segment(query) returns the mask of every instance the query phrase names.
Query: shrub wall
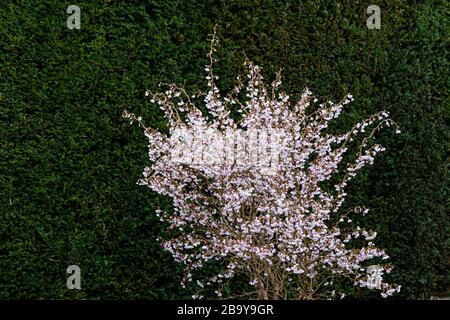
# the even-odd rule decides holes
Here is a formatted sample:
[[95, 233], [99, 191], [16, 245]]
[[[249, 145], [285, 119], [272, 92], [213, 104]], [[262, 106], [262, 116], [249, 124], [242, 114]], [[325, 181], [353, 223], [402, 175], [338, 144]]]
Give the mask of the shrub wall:
[[[363, 222], [379, 231], [378, 245], [386, 248], [396, 266], [392, 279], [403, 286], [402, 298], [424, 298], [432, 291], [446, 289], [449, 285], [449, 226], [447, 169], [448, 125], [448, 86], [447, 25], [445, 1], [377, 1], [382, 13], [381, 30], [368, 30], [366, 9], [373, 1], [197, 1], [155, 0], [103, 1], [9, 0], [0, 4], [0, 298], [126, 299], [141, 298], [179, 298], [191, 295], [179, 288], [180, 269], [154, 240], [164, 226], [153, 215], [156, 205], [170, 202], [135, 184], [146, 164], [147, 141], [141, 130], [121, 118], [122, 109], [126, 109], [142, 116], [147, 125], [163, 129], [166, 125], [160, 111], [144, 97], [145, 89], [157, 90], [160, 82], [183, 84], [190, 92], [206, 88], [203, 69], [207, 61], [208, 35], [217, 23], [220, 40], [218, 73], [223, 90], [231, 89], [237, 73], [243, 71], [244, 53], [262, 67], [266, 78], [270, 80], [279, 68], [283, 68], [285, 90], [295, 96], [307, 86], [321, 99], [339, 100], [349, 91], [356, 99], [338, 124], [342, 128], [382, 109], [389, 110], [403, 131], [400, 136], [387, 129], [376, 138], [387, 150], [370, 170], [366, 170], [352, 184], [348, 205], [365, 205], [373, 209]], [[66, 288], [66, 267], [72, 264], [80, 265], [82, 275], [82, 291], [71, 291]], [[68, 4], [77, 4], [81, 9], [81, 30], [69, 30], [66, 26]]]

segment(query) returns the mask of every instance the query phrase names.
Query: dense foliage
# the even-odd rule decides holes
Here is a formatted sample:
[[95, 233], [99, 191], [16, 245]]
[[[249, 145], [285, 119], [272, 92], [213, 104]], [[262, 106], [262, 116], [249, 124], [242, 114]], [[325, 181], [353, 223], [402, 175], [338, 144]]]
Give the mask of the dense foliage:
[[[145, 89], [156, 91], [160, 82], [181, 84], [191, 92], [204, 89], [203, 72], [209, 45], [207, 36], [217, 22], [221, 41], [217, 54], [219, 83], [223, 90], [231, 90], [237, 73], [242, 72], [243, 52], [262, 68], [265, 78], [273, 79], [280, 66], [284, 67], [283, 89], [299, 96], [305, 86], [325, 100], [337, 101], [350, 91], [356, 99], [335, 125], [336, 130], [347, 130], [352, 124], [382, 109], [388, 110], [403, 132], [395, 137], [389, 130], [380, 134], [377, 141], [386, 148], [370, 170], [363, 171], [352, 183], [346, 203], [350, 208], [362, 204], [373, 212], [358, 222], [378, 231], [377, 244], [386, 249], [396, 267], [391, 274], [392, 281], [403, 286], [399, 296], [414, 298], [426, 297], [428, 292], [449, 287], [449, 239], [448, 186], [446, 165], [448, 133], [447, 30], [444, 1], [425, 1], [420, 4], [402, 0], [377, 2], [382, 11], [381, 30], [368, 30], [366, 25], [368, 1], [184, 1], [75, 1], [81, 9], [81, 31], [66, 28], [66, 3], [56, 0], [7, 0], [0, 8], [0, 298], [173, 298], [191, 296], [179, 287], [180, 271], [170, 256], [161, 249], [155, 239], [164, 227], [153, 214], [160, 205], [170, 210], [171, 202], [135, 185], [146, 163], [146, 140], [139, 130], [121, 117], [123, 108], [141, 115], [148, 126], [167, 131], [167, 124], [158, 108], [145, 99]], [[65, 287], [66, 269], [69, 264], [79, 264], [82, 274], [82, 291], [70, 291]]]

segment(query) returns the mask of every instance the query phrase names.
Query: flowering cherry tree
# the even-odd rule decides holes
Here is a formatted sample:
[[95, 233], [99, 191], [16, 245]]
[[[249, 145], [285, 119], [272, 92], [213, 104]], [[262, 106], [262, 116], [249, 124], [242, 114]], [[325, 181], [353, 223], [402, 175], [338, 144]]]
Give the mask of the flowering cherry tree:
[[[345, 106], [354, 99], [349, 95], [339, 103], [328, 102], [320, 104], [307, 89], [295, 104], [291, 103], [289, 96], [279, 90], [281, 77], [279, 72], [269, 88], [265, 86], [260, 68], [247, 59], [245, 63], [248, 70], [246, 86], [238, 76], [238, 85], [227, 95], [222, 94], [216, 84], [218, 78], [213, 71], [217, 38], [214, 34], [209, 55], [210, 63], [206, 66], [208, 93], [191, 95], [177, 85], [168, 85], [166, 92], [146, 93], [162, 109], [170, 126], [169, 136], [143, 125], [141, 118], [124, 110], [124, 117], [139, 122], [148, 138], [150, 166], [145, 168], [142, 179], [137, 182], [173, 199], [174, 212], [157, 211], [157, 215], [167, 223], [173, 237], [161, 241], [164, 248], [186, 267], [186, 275], [181, 285], [191, 282], [199, 286], [199, 292], [210, 287], [221, 297], [224, 284], [237, 274], [245, 275], [254, 290], [247, 295], [261, 299], [310, 299], [344, 297], [333, 289], [335, 279], [350, 279], [355, 286], [378, 290], [384, 298], [399, 291], [400, 287], [383, 282], [383, 275], [390, 272], [391, 266], [381, 263], [389, 257], [372, 243], [377, 232], [352, 226], [349, 214], [366, 214], [368, 209], [359, 207], [344, 213], [341, 208], [346, 196], [346, 187], [358, 170], [373, 163], [375, 155], [385, 149], [373, 141], [374, 134], [385, 126], [398, 127], [384, 110], [355, 125], [346, 133], [334, 135], [326, 132], [330, 121], [338, 117]], [[199, 280], [194, 273], [211, 262], [219, 262], [223, 268], [216, 274]], [[359, 145], [354, 161], [343, 163], [343, 159], [351, 141]], [[194, 105], [194, 99], [202, 97], [206, 110], [202, 111]], [[364, 247], [348, 246], [356, 238], [365, 242]], [[237, 111], [242, 117], [231, 117], [232, 110]], [[242, 139], [247, 144], [239, 149]], [[362, 140], [353, 140], [360, 135], [364, 136]]]

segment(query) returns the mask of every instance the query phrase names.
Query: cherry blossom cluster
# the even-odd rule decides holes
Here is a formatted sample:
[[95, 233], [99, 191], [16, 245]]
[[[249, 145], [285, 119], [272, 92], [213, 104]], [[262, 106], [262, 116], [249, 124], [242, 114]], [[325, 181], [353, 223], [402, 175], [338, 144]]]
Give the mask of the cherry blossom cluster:
[[[137, 122], [143, 127], [148, 140], [150, 166], [146, 167], [138, 183], [172, 199], [174, 210], [170, 212], [159, 210], [155, 213], [167, 224], [172, 238], [160, 240], [164, 248], [186, 267], [186, 275], [182, 282], [183, 287], [188, 281], [199, 286], [198, 298], [204, 288], [213, 288], [220, 298], [224, 285], [238, 274], [247, 275], [250, 286], [254, 287], [254, 297], [265, 299], [288, 299], [343, 298], [333, 288], [333, 281], [339, 278], [350, 280], [355, 286], [378, 290], [384, 298], [399, 291], [400, 287], [384, 283], [383, 276], [391, 271], [391, 266], [382, 264], [388, 257], [384, 250], [377, 248], [373, 242], [377, 232], [352, 226], [350, 215], [367, 213], [368, 209], [359, 207], [343, 213], [342, 206], [347, 195], [346, 187], [359, 170], [373, 163], [376, 155], [385, 149], [373, 142], [374, 134], [387, 125], [399, 129], [385, 111], [374, 114], [342, 134], [331, 134], [327, 131], [330, 121], [338, 117], [353, 97], [349, 94], [340, 102], [319, 103], [307, 89], [294, 104], [286, 93], [280, 92], [281, 76], [279, 72], [269, 88], [265, 86], [260, 68], [249, 60], [244, 61], [248, 71], [246, 86], [238, 76], [238, 85], [228, 94], [222, 94], [217, 85], [218, 76], [213, 73], [217, 40], [214, 34], [209, 55], [210, 63], [205, 67], [208, 93], [190, 95], [183, 89], [175, 85], [166, 85], [166, 90], [156, 93], [147, 93], [165, 114], [171, 130], [167, 136], [155, 129], [145, 127], [140, 118], [124, 110], [124, 117]], [[209, 134], [212, 130], [228, 136], [236, 132], [264, 131], [277, 133], [279, 140], [263, 139], [268, 144], [258, 142], [258, 150], [277, 150], [278, 159], [276, 173], [265, 171], [250, 161], [242, 161], [243, 153], [248, 157], [252, 152], [252, 144], [239, 154], [236, 138], [224, 146], [223, 140]], [[191, 150], [197, 150], [192, 136], [211, 137], [201, 145], [222, 150], [224, 156], [234, 154], [226, 161], [202, 158], [205, 152], [199, 152], [198, 156], [205, 161], [182, 161], [174, 153], [186, 137]], [[204, 279], [197, 278], [195, 271], [215, 261], [225, 266], [220, 272]], [[346, 153], [356, 142], [358, 150], [352, 161], [343, 162]], [[205, 107], [202, 112], [193, 102], [200, 98]], [[357, 248], [352, 243], [364, 240], [365, 246]], [[274, 145], [272, 141], [282, 141], [281, 145]], [[188, 155], [194, 157], [197, 152], [192, 152]]]

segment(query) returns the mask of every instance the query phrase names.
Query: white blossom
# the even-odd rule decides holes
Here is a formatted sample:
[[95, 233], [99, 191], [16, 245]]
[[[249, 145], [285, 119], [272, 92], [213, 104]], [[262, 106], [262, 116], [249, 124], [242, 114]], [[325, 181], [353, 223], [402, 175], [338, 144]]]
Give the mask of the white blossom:
[[[292, 106], [289, 95], [282, 93], [271, 95], [264, 85], [261, 69], [247, 59], [245, 63], [248, 70], [246, 91], [248, 99], [242, 102], [235, 96], [223, 97], [215, 83], [213, 49], [217, 39], [213, 38], [212, 48], [209, 55], [211, 63], [205, 67], [209, 90], [203, 99], [208, 115], [201, 111], [189, 100], [178, 100], [183, 96], [196, 98], [200, 95], [187, 95], [183, 90], [172, 84], [165, 92], [153, 94], [151, 101], [159, 103], [169, 123], [171, 135], [167, 136], [151, 128], [144, 128], [149, 141], [149, 158], [153, 164], [145, 168], [143, 177], [138, 183], [173, 199], [174, 212], [156, 212], [168, 225], [168, 230], [179, 230], [178, 235], [162, 242], [162, 247], [173, 255], [174, 259], [186, 265], [187, 275], [182, 283], [193, 281], [192, 271], [202, 268], [205, 263], [216, 260], [228, 262], [227, 267], [215, 276], [196, 282], [200, 288], [217, 285], [216, 295], [220, 298], [223, 281], [232, 278], [237, 272], [247, 274], [251, 286], [266, 282], [267, 277], [280, 282], [280, 288], [290, 287], [301, 298], [310, 297], [320, 285], [319, 279], [329, 277], [326, 288], [330, 287], [331, 297], [336, 296], [332, 287], [333, 279], [344, 275], [354, 279], [355, 285], [380, 290], [383, 297], [398, 292], [399, 288], [383, 283], [383, 268], [366, 275], [362, 264], [375, 258], [387, 258], [386, 252], [373, 246], [372, 242], [367, 247], [352, 249], [346, 244], [361, 236], [364, 241], [372, 241], [377, 233], [359, 228], [351, 230], [348, 224], [352, 222], [340, 209], [346, 197], [346, 187], [357, 171], [373, 163], [376, 155], [385, 149], [376, 144], [370, 145], [370, 139], [364, 139], [354, 162], [347, 164], [342, 171], [338, 169], [347, 148], [357, 134], [368, 132], [370, 138], [385, 125], [397, 125], [382, 111], [355, 125], [346, 134], [334, 135], [323, 133], [329, 124], [354, 97], [349, 94], [342, 102], [322, 104], [317, 111], [308, 113], [312, 93], [306, 88], [300, 101]], [[265, 141], [254, 150], [255, 163], [244, 159], [255, 145], [250, 144], [239, 154], [239, 139], [228, 139], [234, 134], [253, 131]], [[337, 174], [342, 176], [333, 191], [327, 191], [321, 186]], [[243, 118], [238, 123], [230, 116], [229, 105], [236, 105]], [[259, 166], [261, 160], [277, 162], [276, 173]], [[281, 81], [278, 75], [272, 86], [277, 91]], [[276, 280], [274, 274], [290, 274], [283, 280]], [[281, 138], [270, 145], [268, 137], [277, 135]], [[330, 223], [330, 218], [339, 214], [336, 225]], [[135, 116], [125, 111], [124, 117], [135, 120]], [[178, 132], [183, 139], [183, 149], [179, 139], [174, 139]], [[367, 213], [367, 208], [353, 211]], [[265, 293], [280, 289], [272, 287]], [[304, 278], [312, 279], [305, 285]], [[186, 146], [194, 148], [186, 152]], [[345, 228], [340, 225], [346, 221]], [[265, 128], [271, 129], [262, 133]]]

